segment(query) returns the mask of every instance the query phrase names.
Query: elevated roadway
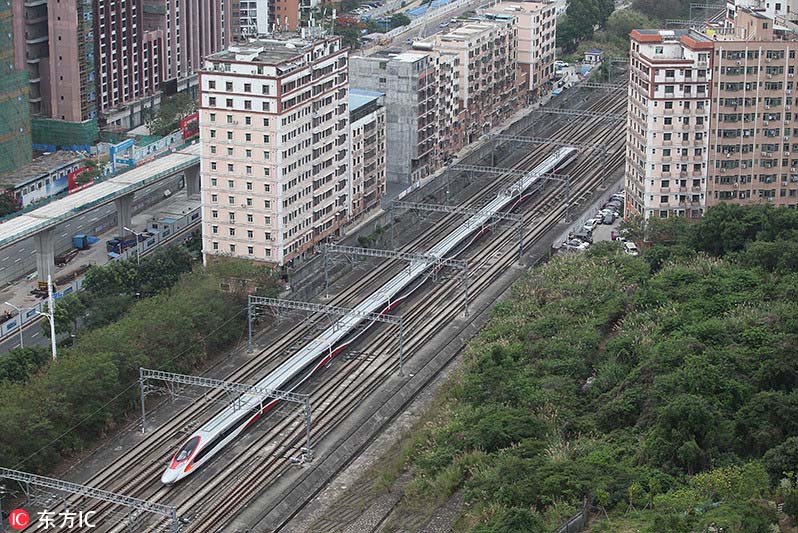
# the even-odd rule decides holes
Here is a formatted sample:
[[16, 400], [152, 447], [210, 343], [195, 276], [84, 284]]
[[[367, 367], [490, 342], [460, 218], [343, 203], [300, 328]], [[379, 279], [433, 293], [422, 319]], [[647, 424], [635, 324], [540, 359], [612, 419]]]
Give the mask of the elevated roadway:
[[117, 212], [119, 235], [123, 236], [127, 233], [124, 227], [131, 227], [131, 204], [135, 192], [181, 173], [185, 175], [186, 188], [189, 195], [199, 193], [199, 173], [200, 145], [196, 143], [188, 147], [159, 158], [78, 192], [50, 203], [0, 224], [0, 250], [6, 253], [8, 248], [24, 239], [33, 237], [37, 256], [38, 280], [46, 281], [48, 271], [54, 266], [54, 229], [60, 224], [82, 215], [89, 211], [113, 202]]

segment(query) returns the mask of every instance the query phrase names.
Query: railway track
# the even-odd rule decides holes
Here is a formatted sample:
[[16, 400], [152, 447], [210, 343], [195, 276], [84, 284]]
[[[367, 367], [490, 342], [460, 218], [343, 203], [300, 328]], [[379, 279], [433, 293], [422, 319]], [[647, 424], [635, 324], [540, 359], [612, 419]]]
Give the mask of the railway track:
[[[192, 422], [208, 416], [219, 408], [215, 403], [186, 408], [166, 424], [159, 427], [120, 459], [114, 470], [104, 471], [90, 479], [87, 484], [167, 504], [177, 504], [179, 516], [194, 518], [186, 529], [200, 531], [212, 529], [213, 524], [225, 523], [253, 494], [291, 465], [289, 454], [280, 452], [294, 450], [302, 436], [297, 417], [275, 415], [266, 417], [268, 429], [260, 436], [254, 428], [249, 440], [255, 441], [241, 454], [234, 445], [182, 486], [170, 488], [160, 487], [159, 476], [180, 440], [179, 430], [193, 427]], [[369, 352], [379, 354], [366, 364], [360, 359], [336, 359], [336, 373], [310, 382], [314, 407], [314, 441], [320, 441], [353, 411], [352, 397], [368, 396], [394, 374], [396, 366], [396, 331], [392, 328], [378, 328], [357, 344], [369, 346]], [[425, 295], [426, 305], [416, 307], [418, 296], [402, 306], [410, 337], [405, 340], [409, 357], [428, 335], [440, 330], [459, 312], [446, 302], [452, 299], [458, 301], [458, 280], [441, 282]], [[314, 317], [261, 352], [246, 365], [231, 374], [227, 379], [248, 382], [275, 365], [283, 353], [297, 343], [297, 339], [309, 335], [322, 318]], [[513, 237], [505, 231], [470, 254], [470, 260], [485, 266], [471, 283], [474, 293], [481, 291], [516, 259], [501, 253]], [[383, 262], [330, 302], [344, 307], [361, 298], [364, 293], [400, 269], [403, 265]], [[561, 186], [552, 187], [535, 199], [535, 208], [546, 210], [547, 215], [525, 213], [527, 245], [543, 230], [530, 224], [535, 218], [543, 217], [544, 222], [560, 219], [565, 208], [553, 205], [563, 196]], [[409, 251], [415, 250], [437, 239], [457, 222], [457, 217], [453, 215], [444, 218], [432, 228], [402, 248]], [[467, 205], [477, 208], [502, 187], [501, 179], [470, 198]], [[591, 136], [581, 132], [572, 140], [584, 142], [610, 137], [616, 128], [603, 127]], [[514, 167], [528, 167], [548, 153], [548, 148], [539, 146]], [[80, 502], [74, 498], [72, 509], [78, 506], [97, 511], [99, 516], [106, 516], [112, 512], [109, 505]], [[587, 191], [601, 178], [593, 171], [592, 178], [579, 181], [573, 192]], [[594, 108], [616, 113], [623, 102], [605, 101]], [[609, 169], [619, 163], [623, 156], [615, 154], [608, 164]], [[580, 159], [577, 170], [587, 170], [591, 163]], [[622, 143], [622, 136], [615, 135], [614, 150]], [[209, 394], [211, 398], [219, 399], [222, 394]], [[229, 464], [225, 464], [231, 455], [236, 455]], [[120, 477], [119, 472], [130, 472], [134, 472]], [[429, 320], [430, 312], [437, 320]]]

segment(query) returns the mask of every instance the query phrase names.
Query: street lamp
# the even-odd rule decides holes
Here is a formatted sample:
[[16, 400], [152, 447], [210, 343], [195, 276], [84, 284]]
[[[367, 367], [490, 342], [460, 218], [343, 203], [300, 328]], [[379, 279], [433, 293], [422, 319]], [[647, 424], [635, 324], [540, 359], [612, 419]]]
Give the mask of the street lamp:
[[4, 304], [16, 310], [18, 314], [19, 326], [20, 348], [24, 348], [23, 337], [23, 329], [22, 325], [23, 317], [22, 313], [23, 309], [16, 306], [8, 302], [4, 302]]
[[140, 236], [144, 234], [143, 233], [139, 233], [125, 226], [123, 226], [123, 230], [127, 231], [133, 234], [136, 238], [137, 265], [138, 264], [140, 264], [140, 258], [141, 254], [140, 245]]

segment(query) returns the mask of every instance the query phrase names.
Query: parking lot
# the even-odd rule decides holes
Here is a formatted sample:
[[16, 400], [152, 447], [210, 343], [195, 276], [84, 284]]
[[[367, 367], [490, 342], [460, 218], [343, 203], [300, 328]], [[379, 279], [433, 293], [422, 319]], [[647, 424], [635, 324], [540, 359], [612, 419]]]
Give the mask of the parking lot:
[[[613, 195], [592, 218], [587, 220], [583, 226], [572, 231], [560, 248], [560, 252], [580, 252], [586, 250], [594, 242], [613, 240], [613, 235], [617, 238], [622, 221], [623, 205], [623, 193], [621, 192]], [[638, 251], [634, 243], [628, 243], [621, 237], [620, 239], [623, 243], [624, 251], [630, 255], [638, 255]]]

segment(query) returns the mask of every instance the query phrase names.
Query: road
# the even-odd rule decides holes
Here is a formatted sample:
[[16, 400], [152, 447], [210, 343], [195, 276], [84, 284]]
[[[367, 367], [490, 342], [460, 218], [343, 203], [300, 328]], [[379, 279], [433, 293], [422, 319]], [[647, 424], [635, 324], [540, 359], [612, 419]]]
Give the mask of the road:
[[[25, 324], [22, 331], [23, 337], [23, 343], [25, 347], [36, 346], [44, 346], [49, 345], [50, 340], [42, 332], [42, 324], [47, 323], [40, 320]], [[20, 347], [20, 336], [17, 334], [7, 338], [0, 343], [0, 354], [4, 354], [11, 350]], [[67, 334], [56, 336], [59, 342], [67, 338]]]
[[[54, 231], [56, 256], [72, 248], [72, 237], [77, 234], [97, 235], [106, 231], [116, 223], [115, 205], [108, 204], [86, 212], [80, 216], [64, 222], [56, 227]], [[0, 254], [0, 285], [10, 284], [18, 281], [36, 270], [36, 251], [35, 238], [31, 237], [2, 250]], [[162, 199], [164, 190], [168, 189], [172, 193], [178, 190], [181, 177], [175, 177], [137, 192], [134, 197], [133, 214], [141, 211], [151, 204], [150, 200]]]

